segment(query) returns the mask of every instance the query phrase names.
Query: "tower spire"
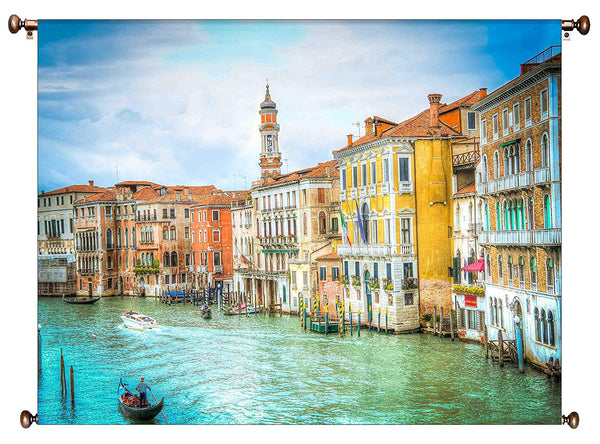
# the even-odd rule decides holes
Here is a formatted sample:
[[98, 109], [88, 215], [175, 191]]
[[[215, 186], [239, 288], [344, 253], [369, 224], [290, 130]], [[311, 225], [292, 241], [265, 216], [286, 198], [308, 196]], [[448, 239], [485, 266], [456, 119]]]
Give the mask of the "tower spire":
[[261, 169], [261, 177], [265, 178], [269, 176], [278, 175], [281, 173], [281, 155], [279, 151], [278, 139], [279, 127], [277, 120], [277, 111], [275, 102], [273, 102], [270, 93], [268, 79], [266, 79], [266, 88], [265, 99], [260, 105], [261, 124], [259, 128], [261, 139], [261, 150], [259, 160], [259, 165]]

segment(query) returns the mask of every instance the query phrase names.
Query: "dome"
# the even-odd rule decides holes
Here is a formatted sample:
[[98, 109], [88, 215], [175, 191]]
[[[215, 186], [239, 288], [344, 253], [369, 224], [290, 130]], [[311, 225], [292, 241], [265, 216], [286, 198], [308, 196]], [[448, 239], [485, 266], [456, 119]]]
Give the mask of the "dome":
[[271, 100], [271, 97], [269, 91], [269, 86], [267, 82], [266, 89], [265, 100], [260, 104], [260, 108], [263, 109], [274, 109], [276, 108], [276, 104], [275, 102]]

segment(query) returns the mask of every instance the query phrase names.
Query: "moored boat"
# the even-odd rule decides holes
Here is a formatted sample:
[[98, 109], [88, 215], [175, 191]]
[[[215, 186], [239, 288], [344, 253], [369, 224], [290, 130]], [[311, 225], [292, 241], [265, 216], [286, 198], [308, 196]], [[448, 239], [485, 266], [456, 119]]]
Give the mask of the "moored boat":
[[87, 296], [77, 297], [78, 296], [74, 295], [71, 297], [66, 297], [63, 293], [62, 300], [65, 302], [71, 304], [92, 304], [100, 300], [102, 296], [98, 296], [94, 298], [92, 297], [85, 297]]
[[257, 306], [242, 304], [240, 308], [239, 306], [229, 307], [225, 310], [223, 314], [226, 315], [236, 315], [240, 314], [240, 309], [241, 309], [241, 314], [247, 314], [245, 313], [252, 314], [257, 313], [261, 310], [262, 306]]
[[212, 312], [209, 306], [205, 304], [205, 305], [200, 308], [199, 310], [202, 317], [202, 318], [207, 319], [213, 318], [212, 317]]
[[118, 389], [119, 408], [124, 415], [132, 419], [147, 420], [155, 418], [162, 410], [164, 406], [164, 398], [161, 398], [160, 402], [152, 405], [148, 399], [143, 406], [140, 406], [138, 395], [135, 394], [129, 391], [120, 378]]
[[143, 314], [138, 313], [133, 311], [125, 312], [121, 317], [125, 326], [128, 328], [140, 330], [147, 330], [155, 328], [158, 326], [157, 322], [152, 318]]

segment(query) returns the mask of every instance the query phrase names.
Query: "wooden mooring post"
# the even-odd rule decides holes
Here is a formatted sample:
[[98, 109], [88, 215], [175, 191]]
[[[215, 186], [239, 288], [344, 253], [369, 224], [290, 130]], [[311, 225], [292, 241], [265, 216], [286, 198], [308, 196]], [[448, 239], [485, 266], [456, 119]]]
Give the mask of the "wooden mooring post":
[[61, 397], [66, 396], [66, 389], [65, 370], [64, 359], [62, 349], [61, 347], [60, 352], [60, 373], [61, 393]]
[[450, 309], [450, 327], [451, 341], [454, 342], [454, 310], [452, 309]]
[[441, 306], [440, 309], [440, 314], [439, 331], [439, 336], [440, 338], [443, 337], [443, 332], [442, 334], [443, 326], [443, 306]]
[[349, 313], [350, 329], [350, 333], [352, 337], [353, 335], [353, 325], [352, 312], [351, 305], [349, 302]]
[[378, 307], [378, 321], [377, 330], [379, 334], [381, 329], [380, 330], [381, 313], [381, 307]]
[[502, 330], [498, 330], [498, 341], [499, 353], [498, 358], [500, 367], [504, 367], [504, 350], [503, 337]]
[[75, 404], [74, 384], [74, 372], [72, 364], [70, 367], [70, 379], [71, 399], [71, 404], [73, 408]]
[[385, 315], [385, 333], [388, 334], [388, 309], [386, 306]]
[[359, 309], [357, 313], [358, 317], [357, 332], [357, 336], [360, 337], [361, 320], [360, 309]]
[[435, 336], [437, 329], [437, 306], [434, 306], [433, 309], [433, 333]]
[[489, 346], [488, 331], [487, 326], [484, 326], [484, 351], [486, 359], [490, 358], [489, 357]]

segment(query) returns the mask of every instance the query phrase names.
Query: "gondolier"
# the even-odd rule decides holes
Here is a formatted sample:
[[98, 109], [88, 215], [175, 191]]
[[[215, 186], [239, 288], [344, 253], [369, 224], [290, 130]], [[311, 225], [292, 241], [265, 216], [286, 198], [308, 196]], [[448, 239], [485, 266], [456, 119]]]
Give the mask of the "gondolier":
[[136, 390], [138, 391], [140, 395], [139, 397], [140, 407], [144, 407], [146, 403], [146, 391], [151, 388], [144, 382], [144, 378], [142, 375], [140, 383], [136, 386]]

